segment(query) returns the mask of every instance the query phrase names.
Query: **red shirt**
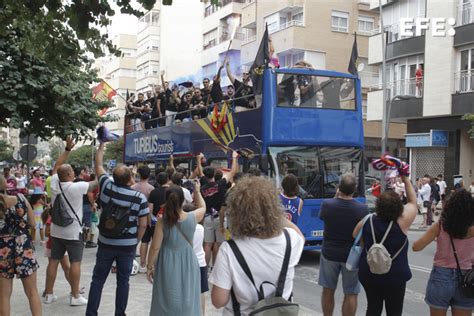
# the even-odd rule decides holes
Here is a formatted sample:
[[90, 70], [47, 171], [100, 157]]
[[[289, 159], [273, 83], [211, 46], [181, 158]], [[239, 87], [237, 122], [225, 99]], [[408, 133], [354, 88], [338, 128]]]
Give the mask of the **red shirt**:
[[376, 197], [380, 196], [381, 194], [381, 188], [380, 184], [376, 184], [372, 185], [372, 194]]

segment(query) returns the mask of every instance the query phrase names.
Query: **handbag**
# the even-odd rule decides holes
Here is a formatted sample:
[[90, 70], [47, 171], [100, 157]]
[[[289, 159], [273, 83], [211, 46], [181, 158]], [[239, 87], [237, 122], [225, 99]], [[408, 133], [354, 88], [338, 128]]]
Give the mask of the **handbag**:
[[468, 298], [474, 298], [474, 270], [472, 269], [468, 270], [464, 275], [463, 273], [460, 266], [457, 254], [454, 243], [453, 239], [450, 235], [450, 239], [454, 254], [457, 266], [458, 277], [459, 287], [463, 295]]
[[360, 240], [362, 236], [363, 228], [367, 220], [373, 214], [369, 214], [365, 216], [363, 220], [363, 224], [356, 237], [353, 246], [352, 246], [347, 259], [346, 264], [346, 268], [350, 271], [357, 271], [359, 266], [359, 263], [363, 248], [358, 244], [360, 244]]

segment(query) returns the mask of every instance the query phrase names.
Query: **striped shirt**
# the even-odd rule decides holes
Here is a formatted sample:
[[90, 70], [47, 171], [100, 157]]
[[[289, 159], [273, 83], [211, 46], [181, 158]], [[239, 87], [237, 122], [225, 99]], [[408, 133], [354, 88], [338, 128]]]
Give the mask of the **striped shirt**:
[[105, 237], [99, 232], [98, 240], [100, 245], [107, 247], [127, 247], [134, 248], [137, 244], [138, 218], [149, 215], [148, 203], [145, 195], [132, 189], [128, 186], [119, 186], [115, 185], [108, 175], [104, 174], [99, 177], [100, 193], [100, 200], [103, 207], [112, 200], [117, 205], [130, 208], [131, 212], [129, 216], [129, 223], [123, 235], [119, 238], [109, 238]]

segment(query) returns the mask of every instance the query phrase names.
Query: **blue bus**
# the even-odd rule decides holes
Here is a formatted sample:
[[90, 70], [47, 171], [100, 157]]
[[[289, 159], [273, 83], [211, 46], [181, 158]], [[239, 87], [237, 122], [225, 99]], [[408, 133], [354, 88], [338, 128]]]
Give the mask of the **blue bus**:
[[209, 164], [219, 167], [227, 167], [230, 156], [229, 148], [239, 151], [242, 155], [240, 162], [244, 171], [250, 167], [257, 167], [265, 174], [274, 179], [278, 187], [285, 174], [292, 173], [299, 179], [300, 193], [305, 202], [298, 224], [306, 239], [305, 250], [315, 250], [320, 249], [323, 237], [323, 223], [319, 218], [320, 206], [324, 200], [335, 196], [339, 179], [342, 174], [350, 172], [358, 177], [357, 199], [364, 200], [364, 164], [363, 153], [364, 143], [360, 80], [351, 74], [303, 68], [288, 68], [286, 69], [266, 69], [263, 75], [262, 96], [256, 96], [256, 108], [240, 112], [234, 111], [232, 100], [222, 104], [206, 118], [125, 134], [124, 162], [128, 164], [144, 162], [164, 164], [172, 153], [178, 164], [187, 164], [191, 171], [193, 161], [192, 156], [201, 152], [205, 155]]

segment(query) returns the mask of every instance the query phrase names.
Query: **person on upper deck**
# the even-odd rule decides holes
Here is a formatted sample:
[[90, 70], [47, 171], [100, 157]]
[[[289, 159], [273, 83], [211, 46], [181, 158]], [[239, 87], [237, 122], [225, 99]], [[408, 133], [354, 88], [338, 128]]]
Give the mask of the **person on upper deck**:
[[256, 102], [252, 86], [250, 84], [251, 80], [250, 76], [248, 72], [243, 72], [242, 82], [236, 79], [230, 68], [229, 58], [226, 58], [224, 61], [226, 68], [227, 75], [235, 90], [234, 98], [236, 98], [235, 103], [236, 106], [235, 109], [236, 112], [246, 111], [247, 110], [256, 108]]

